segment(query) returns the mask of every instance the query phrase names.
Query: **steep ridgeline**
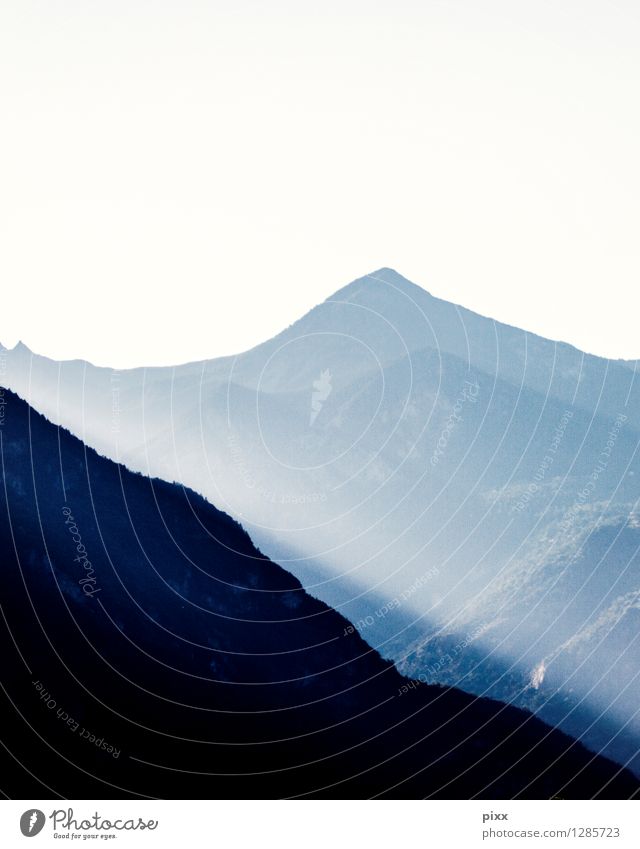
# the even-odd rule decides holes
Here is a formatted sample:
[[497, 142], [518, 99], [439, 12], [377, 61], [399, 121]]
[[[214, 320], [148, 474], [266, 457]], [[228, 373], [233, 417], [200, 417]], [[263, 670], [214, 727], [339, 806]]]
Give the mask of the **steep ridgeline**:
[[631, 797], [640, 786], [632, 775], [520, 710], [451, 689], [421, 685], [404, 678], [365, 643], [344, 618], [307, 594], [290, 574], [263, 556], [238, 524], [191, 491], [133, 473], [100, 456], [64, 430], [55, 427], [12, 393], [5, 392], [0, 440], [3, 484], [0, 511], [0, 646], [2, 654], [2, 742], [0, 764], [3, 791], [17, 798], [142, 796], [180, 798], [315, 796], [344, 798], [357, 797]]
[[637, 511], [640, 384], [634, 363], [608, 361], [496, 322], [436, 298], [387, 268], [349, 284], [271, 341], [236, 357], [166, 368], [114, 372], [77, 361], [59, 364], [31, 354], [24, 346], [3, 353], [3, 368], [8, 385], [57, 423], [61, 423], [93, 447], [133, 469], [190, 487], [240, 520], [261, 549], [296, 575], [306, 589], [352, 620], [368, 643], [411, 674], [524, 705], [622, 763], [634, 762], [640, 747], [637, 615], [640, 590], [640, 516]]

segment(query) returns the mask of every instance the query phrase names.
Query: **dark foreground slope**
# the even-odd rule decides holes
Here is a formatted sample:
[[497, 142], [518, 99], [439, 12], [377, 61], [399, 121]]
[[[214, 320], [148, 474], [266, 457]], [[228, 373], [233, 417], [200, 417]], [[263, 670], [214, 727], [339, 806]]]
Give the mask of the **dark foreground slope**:
[[0, 650], [2, 655], [0, 790], [12, 797], [273, 797], [311, 795], [344, 798], [382, 795], [402, 797], [631, 797], [639, 786], [632, 776], [521, 711], [451, 689], [413, 685], [366, 645], [338, 613], [304, 593], [296, 579], [260, 554], [239, 525], [188, 490], [136, 475], [101, 457], [7, 392], [0, 435], [3, 483], [0, 510]]

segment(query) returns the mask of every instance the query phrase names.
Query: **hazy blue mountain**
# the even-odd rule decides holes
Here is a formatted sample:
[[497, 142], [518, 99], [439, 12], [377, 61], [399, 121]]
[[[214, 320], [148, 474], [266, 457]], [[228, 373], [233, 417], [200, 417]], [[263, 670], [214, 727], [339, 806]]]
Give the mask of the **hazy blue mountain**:
[[262, 555], [237, 523], [190, 490], [136, 474], [102, 457], [7, 393], [0, 442], [3, 482], [0, 510], [0, 576], [3, 743], [0, 754], [4, 790], [19, 798], [146, 796], [176, 798], [270, 798], [284, 796], [355, 797], [528, 798], [629, 798], [639, 790], [638, 779], [523, 711], [448, 688], [432, 687], [404, 678], [363, 641], [343, 617], [305, 592], [294, 577]]
[[263, 551], [293, 572], [309, 592], [349, 616], [368, 643], [409, 673], [524, 705], [624, 763], [633, 759], [640, 745], [640, 730], [636, 718], [638, 658], [636, 654], [638, 573], [638, 450], [640, 389], [635, 364], [606, 360], [488, 319], [436, 298], [387, 268], [349, 284], [272, 340], [238, 356], [167, 368], [137, 369], [117, 373], [81, 362], [53, 363], [20, 347], [4, 354], [5, 383], [34, 406], [108, 456], [136, 470], [189, 486], [242, 521]]

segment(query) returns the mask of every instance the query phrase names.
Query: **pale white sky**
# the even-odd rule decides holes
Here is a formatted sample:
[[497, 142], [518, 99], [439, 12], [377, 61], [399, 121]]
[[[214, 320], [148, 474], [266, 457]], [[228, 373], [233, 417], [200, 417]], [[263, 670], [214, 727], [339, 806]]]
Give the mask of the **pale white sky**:
[[263, 1], [235, 0], [4, 0], [0, 5], [0, 218], [1, 341], [9, 346], [21, 338], [33, 349], [57, 358], [81, 357], [116, 366], [170, 363], [236, 352], [273, 335], [351, 279], [389, 265], [435, 294], [497, 318], [605, 355], [640, 358], [637, 324], [640, 274], [640, 4], [631, 0], [385, 0]]

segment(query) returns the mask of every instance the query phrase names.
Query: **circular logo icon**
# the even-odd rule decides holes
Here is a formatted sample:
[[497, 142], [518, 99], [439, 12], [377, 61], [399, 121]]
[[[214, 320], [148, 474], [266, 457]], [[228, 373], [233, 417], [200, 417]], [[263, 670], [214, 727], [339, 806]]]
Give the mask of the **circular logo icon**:
[[21, 817], [20, 822], [20, 827], [22, 834], [26, 837], [33, 837], [40, 833], [44, 826], [46, 818], [44, 813], [40, 810], [36, 809], [31, 809], [26, 811]]

